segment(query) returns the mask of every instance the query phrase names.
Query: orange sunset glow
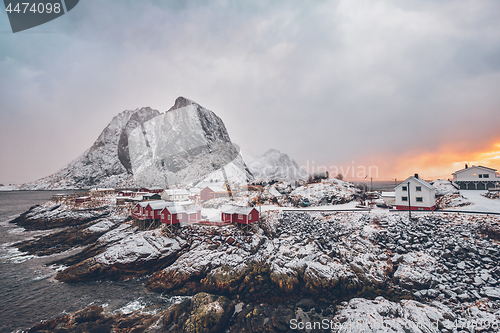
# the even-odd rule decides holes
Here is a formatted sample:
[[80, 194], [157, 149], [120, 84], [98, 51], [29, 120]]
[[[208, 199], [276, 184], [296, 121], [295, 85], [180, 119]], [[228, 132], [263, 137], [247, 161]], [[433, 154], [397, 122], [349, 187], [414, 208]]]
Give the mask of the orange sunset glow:
[[[409, 152], [404, 154], [379, 156], [368, 159], [369, 163], [363, 163], [368, 171], [371, 165], [371, 176], [375, 179], [385, 180], [388, 179], [404, 179], [409, 176], [418, 173], [422, 178], [429, 179], [448, 179], [453, 177], [452, 173], [463, 168], [466, 163], [470, 165], [480, 165], [496, 169], [500, 169], [500, 141], [496, 139], [496, 142], [485, 146], [483, 149], [476, 151], [462, 147], [458, 147], [446, 146], [436, 151], [430, 152]], [[356, 172], [353, 178], [352, 173], [346, 174], [346, 178], [355, 180], [360, 178]], [[372, 167], [377, 167], [379, 175], [375, 174], [376, 169]]]

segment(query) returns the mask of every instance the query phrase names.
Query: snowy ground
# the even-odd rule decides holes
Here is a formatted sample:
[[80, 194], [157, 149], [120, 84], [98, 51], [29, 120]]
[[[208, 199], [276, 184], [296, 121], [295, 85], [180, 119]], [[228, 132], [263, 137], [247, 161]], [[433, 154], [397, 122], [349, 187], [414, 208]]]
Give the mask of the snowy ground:
[[471, 211], [500, 213], [500, 200], [492, 199], [487, 198], [481, 195], [486, 193], [486, 191], [470, 190], [460, 190], [460, 194], [474, 204], [468, 206], [453, 208], [456, 210]]
[[15, 186], [0, 186], [0, 191], [13, 191], [18, 190], [20, 189]]

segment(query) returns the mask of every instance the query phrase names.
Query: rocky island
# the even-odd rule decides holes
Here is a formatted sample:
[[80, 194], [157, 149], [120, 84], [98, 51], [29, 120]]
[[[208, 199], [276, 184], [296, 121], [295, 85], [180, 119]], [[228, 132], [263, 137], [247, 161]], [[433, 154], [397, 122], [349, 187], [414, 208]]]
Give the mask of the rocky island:
[[[259, 220], [242, 228], [236, 223], [215, 223], [208, 217], [203, 217], [205, 223], [181, 223], [175, 228], [165, 229], [165, 223], [141, 225], [130, 215], [137, 199], [118, 202], [115, 190], [89, 192], [88, 197], [56, 197], [45, 204], [34, 206], [10, 222], [27, 230], [45, 230], [43, 234], [12, 245], [23, 253], [39, 256], [68, 253], [49, 264], [59, 268], [55, 280], [68, 283], [103, 280], [122, 280], [140, 277], [146, 279], [145, 288], [155, 292], [186, 297], [164, 310], [124, 313], [108, 313], [104, 307], [92, 306], [33, 326], [29, 332], [292, 332], [497, 332], [500, 321], [500, 218], [492, 215], [436, 212], [416, 212], [412, 218], [401, 212], [384, 209], [335, 210], [331, 207], [354, 202], [361, 194], [352, 184], [336, 179], [311, 180], [306, 178], [292, 159], [276, 150], [270, 151], [247, 166], [236, 147], [231, 142], [221, 119], [195, 102], [180, 97], [165, 114], [149, 108], [126, 111], [115, 117], [90, 149], [56, 174], [23, 186], [27, 189], [118, 187], [140, 189], [144, 185], [188, 189], [199, 184], [210, 185], [222, 180], [229, 195], [218, 195], [216, 190], [202, 205], [210, 212], [230, 203], [259, 208]], [[442, 208], [470, 204], [443, 180], [439, 184]], [[197, 191], [187, 193], [200, 202], [200, 186]], [[321, 211], [304, 210], [305, 205], [315, 208], [330, 207]], [[254, 175], [264, 178], [269, 175], [278, 179], [254, 180]], [[286, 164], [287, 172], [280, 172], [280, 163]]]

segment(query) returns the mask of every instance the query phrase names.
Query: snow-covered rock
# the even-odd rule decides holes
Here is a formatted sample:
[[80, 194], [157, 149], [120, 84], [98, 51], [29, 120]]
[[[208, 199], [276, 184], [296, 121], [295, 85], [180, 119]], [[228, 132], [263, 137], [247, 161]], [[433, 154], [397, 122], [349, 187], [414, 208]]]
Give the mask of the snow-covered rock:
[[185, 98], [179, 97], [172, 108], [163, 114], [149, 107], [125, 111], [115, 116], [91, 147], [79, 157], [54, 174], [31, 183], [20, 185], [20, 189], [28, 190], [90, 188], [98, 187], [107, 188], [119, 188], [143, 186], [167, 186], [181, 183], [185, 185], [200, 181], [209, 176], [218, 178], [233, 184], [245, 183], [253, 178], [239, 152], [239, 148], [231, 143], [229, 136], [222, 120], [212, 112]]
[[459, 194], [459, 190], [454, 186], [453, 186], [451, 182], [447, 180], [443, 180], [437, 179], [439, 180], [435, 180], [430, 184], [437, 188], [436, 189], [436, 196], [440, 196], [448, 194]]
[[[141, 186], [160, 186], [165, 187], [180, 184], [184, 185], [193, 183], [204, 179], [209, 175], [226, 167], [230, 178], [229, 182], [245, 183], [251, 179], [251, 175], [239, 153], [238, 148], [232, 144], [224, 124], [220, 118], [211, 111], [190, 100], [179, 97], [174, 106], [167, 112], [144, 123], [142, 127], [137, 128], [130, 133], [128, 141], [131, 165], [136, 183]], [[220, 175], [223, 180], [224, 175]]]
[[304, 199], [308, 200], [310, 206], [317, 206], [341, 204], [354, 200], [357, 190], [352, 184], [341, 180], [333, 179], [328, 179], [330, 180], [317, 183], [308, 184], [297, 188], [290, 193], [288, 197], [291, 203], [296, 206], [300, 206]]
[[275, 149], [271, 149], [259, 156], [252, 155], [247, 153], [244, 156], [249, 169], [257, 180], [263, 180], [268, 181], [273, 180], [294, 182], [300, 180], [307, 180], [309, 176], [307, 172], [299, 167], [295, 161], [286, 154]]
[[455, 317], [452, 310], [441, 304], [426, 305], [416, 301], [410, 300], [403, 300], [397, 303], [389, 301], [380, 296], [373, 300], [369, 300], [361, 298], [354, 298], [347, 302], [343, 302], [338, 313], [333, 320], [334, 324], [333, 331], [337, 333], [356, 333], [361, 332], [370, 333], [381, 332], [394, 333], [399, 332], [416, 333], [439, 332], [443, 326], [449, 329], [453, 328]]

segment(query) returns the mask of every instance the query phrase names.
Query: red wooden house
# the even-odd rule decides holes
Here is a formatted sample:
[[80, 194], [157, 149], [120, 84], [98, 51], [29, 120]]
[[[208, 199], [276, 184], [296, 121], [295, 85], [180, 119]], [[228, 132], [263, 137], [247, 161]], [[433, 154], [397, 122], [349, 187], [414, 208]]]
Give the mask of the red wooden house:
[[118, 194], [119, 197], [125, 197], [132, 196], [134, 192], [129, 190], [121, 190], [123, 191], [119, 191]]
[[206, 186], [200, 193], [200, 197], [202, 201], [204, 201], [216, 198], [225, 197], [229, 196], [229, 194], [226, 190], [219, 186]]
[[201, 220], [201, 208], [196, 205], [173, 205], [171, 206], [166, 206], [161, 212], [161, 222], [168, 224], [177, 224], [183, 222], [197, 222]]
[[161, 212], [167, 205], [166, 201], [160, 200], [156, 200], [158, 201], [149, 201], [148, 204], [145, 209], [147, 215], [149, 219], [156, 220], [159, 222], [161, 219]]
[[139, 202], [133, 207], [131, 212], [131, 216], [136, 219], [141, 220], [147, 219], [146, 211], [145, 209], [149, 203], [147, 202]]
[[256, 222], [259, 220], [259, 212], [255, 208], [251, 207], [230, 206], [226, 206], [221, 209], [221, 220], [224, 222], [230, 222], [242, 224], [248, 224]]
[[157, 193], [159, 194], [162, 193], [164, 189], [160, 187], [144, 187], [140, 189], [139, 192]]

